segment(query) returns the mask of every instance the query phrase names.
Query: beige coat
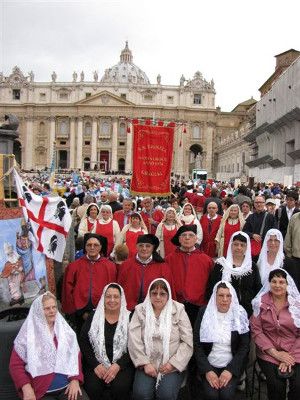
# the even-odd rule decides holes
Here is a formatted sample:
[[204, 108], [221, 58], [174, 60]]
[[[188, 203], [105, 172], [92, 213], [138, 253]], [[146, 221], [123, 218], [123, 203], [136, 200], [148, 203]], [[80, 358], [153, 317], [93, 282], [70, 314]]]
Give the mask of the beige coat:
[[[184, 305], [175, 301], [172, 301], [172, 324], [169, 351], [170, 356], [169, 363], [176, 368], [180, 372], [186, 369], [188, 363], [193, 353], [193, 337], [192, 328], [188, 317], [184, 309]], [[150, 363], [156, 364], [154, 361], [157, 355], [162, 355], [162, 342], [160, 338], [153, 338], [153, 352], [150, 358], [146, 355], [144, 341], [145, 317], [145, 311], [142, 304], [138, 304], [136, 308], [129, 326], [128, 348], [130, 356], [135, 366], [138, 367]]]

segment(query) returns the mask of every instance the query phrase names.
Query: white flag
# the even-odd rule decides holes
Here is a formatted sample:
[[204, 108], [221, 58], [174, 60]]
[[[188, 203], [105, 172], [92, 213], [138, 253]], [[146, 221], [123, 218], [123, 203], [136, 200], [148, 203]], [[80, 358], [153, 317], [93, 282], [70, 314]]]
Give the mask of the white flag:
[[56, 260], [60, 262], [62, 261], [66, 243], [66, 237], [70, 228], [72, 219], [65, 201], [60, 197], [42, 197], [33, 193], [30, 189], [28, 189], [14, 168], [14, 174], [19, 200], [22, 207], [25, 220], [30, 223], [33, 242], [34, 245], [37, 250], [43, 253], [48, 257]]

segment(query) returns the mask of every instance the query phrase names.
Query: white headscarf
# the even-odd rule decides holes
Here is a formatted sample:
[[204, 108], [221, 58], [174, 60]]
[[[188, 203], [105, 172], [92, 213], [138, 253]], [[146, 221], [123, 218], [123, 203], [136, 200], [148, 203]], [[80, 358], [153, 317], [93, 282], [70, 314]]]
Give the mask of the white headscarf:
[[[259, 271], [262, 284], [268, 279], [269, 272], [274, 269], [282, 268], [283, 264], [284, 257], [283, 246], [283, 240], [282, 233], [277, 229], [270, 229], [266, 234], [259, 257], [257, 264]], [[279, 248], [274, 262], [271, 266], [268, 262], [268, 250], [267, 243], [271, 235], [275, 235], [280, 242]]]
[[175, 208], [171, 207], [167, 207], [165, 211], [164, 216], [161, 222], [164, 223], [165, 223], [167, 218], [167, 214], [170, 210], [171, 211], [173, 212], [175, 217], [174, 222], [174, 226], [175, 224], [178, 229], [181, 225], [182, 225], [180, 221], [179, 217], [176, 212]]
[[67, 323], [59, 312], [57, 312], [54, 327], [54, 334], [57, 339], [58, 346], [56, 347], [44, 313], [42, 300], [45, 295], [51, 294], [50, 292], [46, 292], [33, 301], [29, 313], [14, 342], [14, 349], [20, 357], [26, 364], [25, 369], [33, 378], [39, 376], [54, 373], [58, 373], [70, 376], [75, 376], [79, 374], [78, 356], [79, 348], [75, 333]]
[[236, 331], [240, 334], [248, 333], [249, 329], [249, 323], [246, 311], [239, 303], [235, 290], [231, 284], [227, 281], [220, 281], [214, 286], [213, 291], [203, 316], [200, 328], [200, 342], [217, 343], [223, 343], [226, 337], [218, 328], [218, 310], [216, 302], [217, 290], [220, 283], [224, 283], [231, 293], [231, 303], [228, 311], [224, 315], [224, 322], [229, 332]]
[[[149, 286], [147, 295], [143, 303], [143, 307], [145, 311], [145, 334], [144, 338], [146, 354], [149, 358], [153, 351], [153, 336], [159, 335], [162, 341], [163, 354], [162, 363], [163, 365], [169, 361], [169, 351], [170, 339], [172, 324], [172, 296], [170, 286], [167, 280], [159, 278], [152, 281]], [[150, 289], [154, 282], [158, 281], [158, 280], [162, 281], [166, 284], [168, 291], [168, 300], [166, 304], [162, 310], [158, 318], [156, 318], [150, 297]], [[162, 376], [159, 372], [156, 384], [157, 386]], [[156, 327], [158, 322], [158, 328]]]
[[[190, 224], [195, 220], [197, 220], [197, 215], [194, 208], [192, 204], [187, 202], [187, 203], [184, 204], [180, 213], [179, 216], [180, 221], [182, 221], [186, 224]], [[192, 211], [191, 214], [192, 215], [184, 215], [184, 210], [186, 206], [190, 206]]]
[[95, 312], [88, 335], [95, 354], [96, 359], [107, 368], [111, 366], [111, 363], [108, 358], [106, 353], [104, 329], [105, 329], [105, 307], [104, 303], [105, 299], [105, 294], [108, 288], [113, 284], [119, 286], [121, 293], [121, 304], [119, 317], [113, 340], [113, 364], [127, 351], [128, 329], [129, 319], [130, 313], [127, 309], [127, 304], [123, 288], [118, 283], [110, 283], [104, 287], [102, 295]]
[[[287, 298], [289, 306], [288, 307], [290, 313], [294, 321], [296, 327], [300, 329], [300, 295], [296, 285], [292, 277], [288, 273], [287, 271], [283, 270], [281, 271], [287, 276], [286, 281], [287, 279]], [[262, 302], [262, 296], [270, 291], [270, 283], [268, 278], [259, 292], [252, 301], [253, 314], [256, 318], [259, 315]]]
[[[219, 258], [215, 261], [223, 266], [222, 273], [222, 280], [231, 282], [231, 276], [239, 277], [244, 276], [252, 272], [252, 266], [251, 249], [250, 240], [249, 236], [245, 233], [241, 231], [237, 231], [231, 236], [227, 252], [227, 256]], [[232, 246], [233, 238], [239, 234], [245, 237], [247, 241], [246, 253], [245, 254], [244, 259], [241, 266], [234, 268], [233, 265]]]

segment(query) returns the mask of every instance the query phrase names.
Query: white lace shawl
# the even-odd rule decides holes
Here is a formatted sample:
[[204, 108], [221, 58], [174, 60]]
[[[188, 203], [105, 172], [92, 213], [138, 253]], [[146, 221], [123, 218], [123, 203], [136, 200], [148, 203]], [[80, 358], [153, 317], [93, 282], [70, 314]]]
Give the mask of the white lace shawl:
[[[195, 220], [197, 220], [197, 215], [193, 206], [191, 203], [185, 203], [179, 215], [179, 220], [184, 222], [184, 223], [188, 225], [192, 223]], [[191, 215], [184, 215], [184, 208], [188, 205], [190, 206], [192, 211]]]
[[[287, 276], [287, 298], [289, 306], [288, 308], [291, 315], [297, 328], [300, 328], [300, 294], [294, 281], [292, 277], [284, 269], [284, 272]], [[252, 301], [253, 313], [256, 318], [259, 315], [262, 302], [262, 298], [264, 294], [270, 292], [270, 283], [267, 279], [259, 292], [256, 296]]]
[[[200, 331], [200, 342], [217, 343], [224, 343], [229, 332], [236, 331], [240, 334], [248, 333], [249, 329], [249, 323], [246, 311], [239, 303], [235, 290], [231, 284], [227, 281], [220, 281], [215, 285], [201, 322]], [[223, 327], [228, 330], [225, 334], [219, 331], [218, 312], [216, 301], [217, 288], [220, 283], [225, 283], [230, 292], [232, 297], [230, 307], [227, 313], [223, 313], [225, 314]]]
[[52, 373], [58, 373], [70, 376], [77, 376], [79, 373], [78, 359], [79, 349], [75, 332], [71, 328], [59, 312], [57, 312], [54, 327], [54, 335], [56, 336], [58, 345], [56, 349], [53, 337], [46, 320], [44, 313], [42, 301], [43, 296], [50, 293], [48, 291], [33, 301], [29, 313], [14, 342], [14, 349], [20, 357], [25, 363], [25, 369], [33, 378], [37, 376], [46, 375]]
[[[146, 355], [150, 358], [152, 354], [153, 350], [153, 337], [159, 334], [162, 341], [163, 357], [161, 363], [163, 365], [169, 361], [169, 351], [170, 339], [172, 324], [172, 298], [170, 286], [167, 280], [159, 278], [152, 281], [149, 286], [147, 295], [143, 303], [143, 307], [145, 311], [145, 332], [144, 336], [145, 346]], [[164, 281], [168, 289], [169, 298], [165, 306], [161, 312], [158, 318], [156, 318], [151, 301], [150, 296], [150, 289], [153, 283], [158, 280]], [[160, 372], [157, 377], [156, 385], [158, 385], [162, 375]], [[158, 323], [158, 330], [157, 327], [157, 321]]]
[[[239, 277], [247, 275], [252, 272], [252, 265], [251, 250], [250, 239], [248, 235], [242, 231], [238, 231], [231, 236], [229, 244], [226, 259], [225, 257], [221, 257], [216, 260], [216, 264], [217, 263], [223, 266], [222, 273], [222, 280], [226, 281], [231, 282], [231, 276]], [[232, 243], [234, 237], [240, 234], [247, 239], [247, 246], [245, 255], [241, 266], [233, 268]]]
[[[110, 283], [104, 287], [102, 295], [95, 312], [88, 335], [89, 335], [89, 339], [94, 351], [96, 359], [107, 368], [111, 366], [111, 363], [108, 358], [106, 353], [104, 329], [105, 329], [105, 305], [104, 307], [105, 294], [108, 288], [112, 283]], [[127, 309], [127, 304], [123, 288], [115, 282], [114, 284], [119, 286], [121, 291], [121, 304], [119, 317], [113, 340], [113, 363], [117, 362], [123, 354], [127, 351], [128, 331], [129, 319], [130, 313]]]
[[[277, 229], [270, 229], [266, 234], [262, 247], [260, 255], [257, 264], [259, 271], [262, 283], [264, 284], [265, 281], [268, 280], [268, 276], [270, 271], [275, 269], [282, 268], [283, 264], [284, 257], [283, 246], [283, 240], [282, 233]], [[279, 248], [274, 262], [271, 266], [268, 262], [268, 252], [267, 243], [271, 235], [275, 235], [280, 242]]]

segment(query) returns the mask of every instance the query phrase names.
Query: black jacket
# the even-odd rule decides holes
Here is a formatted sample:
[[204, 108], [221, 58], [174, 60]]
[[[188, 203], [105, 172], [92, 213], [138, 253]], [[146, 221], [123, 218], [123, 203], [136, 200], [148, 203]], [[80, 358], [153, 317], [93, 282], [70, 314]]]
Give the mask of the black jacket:
[[[259, 213], [255, 212], [254, 213], [249, 215], [243, 228], [243, 232], [247, 233], [248, 234], [251, 239], [253, 235], [254, 234], [260, 234], [260, 232], [263, 222], [264, 216], [266, 212], [267, 211], [264, 211]], [[264, 228], [262, 234], [262, 242], [264, 239], [266, 234], [269, 229], [277, 228], [275, 217], [273, 214], [268, 213], [265, 222]]]
[[[239, 378], [244, 370], [246, 366], [247, 362], [247, 357], [249, 350], [250, 337], [249, 332], [244, 334], [240, 334], [236, 331], [231, 332], [231, 349], [233, 357], [229, 364], [226, 366], [226, 370], [232, 373], [235, 377]], [[200, 375], [204, 375], [208, 372], [212, 370], [212, 368], [207, 358], [211, 351], [214, 343], [200, 343], [200, 328], [206, 306], [200, 308], [197, 319], [195, 323], [194, 330], [194, 352], [198, 369]]]
[[[289, 221], [286, 210], [286, 206], [281, 206], [280, 208], [276, 210], [275, 216], [278, 228], [281, 232], [284, 240], [286, 234]], [[300, 210], [299, 208], [295, 208], [292, 215], [296, 214], [296, 213], [300, 212]]]

